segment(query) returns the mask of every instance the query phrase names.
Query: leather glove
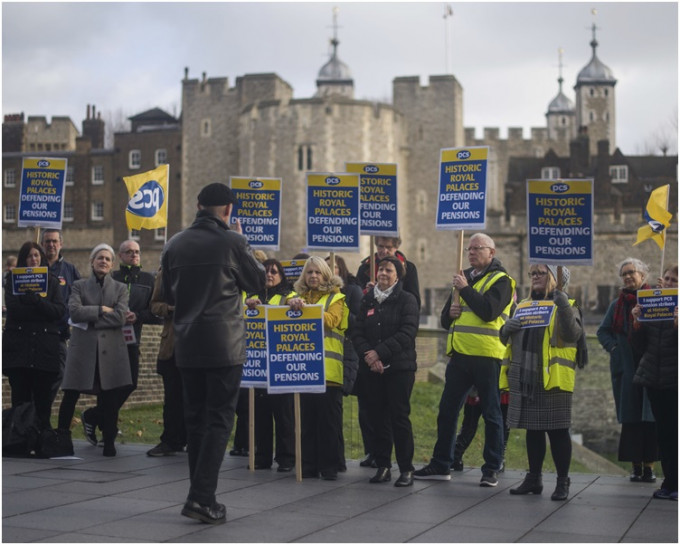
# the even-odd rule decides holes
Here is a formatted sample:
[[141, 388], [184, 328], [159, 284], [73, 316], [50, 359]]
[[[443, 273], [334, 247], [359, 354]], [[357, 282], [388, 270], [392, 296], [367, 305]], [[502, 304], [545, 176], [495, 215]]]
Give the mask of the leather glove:
[[554, 290], [553, 295], [553, 301], [557, 307], [569, 307], [569, 302], [567, 294], [565, 292], [558, 290]]
[[510, 335], [520, 330], [521, 328], [521, 321], [517, 318], [509, 318], [505, 323], [503, 327], [503, 334]]

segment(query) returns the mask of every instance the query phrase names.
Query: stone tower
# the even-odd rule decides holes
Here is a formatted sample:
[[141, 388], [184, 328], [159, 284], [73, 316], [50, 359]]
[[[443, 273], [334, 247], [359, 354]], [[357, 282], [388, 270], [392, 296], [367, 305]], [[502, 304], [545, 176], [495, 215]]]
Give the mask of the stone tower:
[[569, 98], [565, 96], [562, 90], [563, 79], [562, 74], [562, 48], [559, 51], [559, 75], [558, 80], [559, 90], [557, 96], [550, 102], [546, 116], [549, 140], [556, 140], [568, 142], [576, 136], [577, 128], [576, 124], [574, 104]]
[[593, 37], [590, 43], [592, 50], [592, 57], [589, 63], [579, 72], [574, 90], [576, 95], [576, 121], [577, 127], [586, 127], [590, 142], [590, 155], [597, 155], [597, 141], [604, 140], [609, 140], [609, 153], [613, 153], [616, 148], [616, 131], [615, 86], [617, 82], [610, 68], [600, 61], [596, 53], [598, 43], [596, 39], [596, 27], [593, 23], [592, 28]]

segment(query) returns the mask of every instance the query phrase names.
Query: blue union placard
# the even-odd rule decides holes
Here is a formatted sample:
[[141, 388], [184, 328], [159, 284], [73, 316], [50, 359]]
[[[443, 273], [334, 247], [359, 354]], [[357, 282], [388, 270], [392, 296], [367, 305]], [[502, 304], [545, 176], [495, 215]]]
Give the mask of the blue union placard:
[[307, 249], [312, 250], [343, 251], [359, 252], [359, 174], [307, 173], [308, 196], [307, 201]]
[[252, 309], [244, 308], [244, 317], [246, 329], [246, 362], [243, 367], [241, 386], [245, 388], [251, 387], [258, 388], [267, 388], [267, 358], [265, 305], [259, 305]]
[[33, 226], [47, 228], [61, 229], [63, 212], [65, 180], [67, 165], [67, 159], [63, 158], [23, 158], [18, 220], [16, 224], [20, 227]]
[[268, 392], [275, 393], [306, 392], [311, 393], [322, 393], [326, 391], [325, 380], [323, 319], [323, 307], [319, 305], [307, 305], [301, 310], [295, 311], [286, 306], [266, 306], [267, 334]]
[[232, 223], [239, 219], [244, 235], [252, 247], [270, 249], [278, 252], [280, 244], [281, 178], [266, 178], [230, 177], [230, 184], [237, 201], [234, 207], [231, 218]]
[[566, 179], [562, 180], [527, 180], [528, 255], [530, 264], [581, 265], [593, 265], [593, 183], [591, 179], [581, 179], [577, 180]]
[[436, 230], [455, 230], [484, 229], [486, 225], [486, 208], [488, 147], [458, 148], [444, 149], [440, 150], [440, 170], [438, 200], [436, 223]]
[[345, 167], [348, 172], [360, 174], [360, 234], [363, 235], [395, 237], [399, 235], [398, 224], [397, 191], [397, 164], [367, 163], [351, 163], [347, 162]]

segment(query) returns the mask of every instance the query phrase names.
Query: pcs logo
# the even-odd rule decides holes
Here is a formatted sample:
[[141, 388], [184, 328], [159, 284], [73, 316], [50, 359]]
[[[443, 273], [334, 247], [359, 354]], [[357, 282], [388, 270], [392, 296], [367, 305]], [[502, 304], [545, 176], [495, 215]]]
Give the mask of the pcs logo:
[[253, 189], [258, 189], [262, 188], [264, 184], [261, 181], [257, 180], [253, 180], [248, 183], [248, 186]]
[[245, 314], [248, 317], [257, 317], [259, 314], [259, 310], [257, 309], [246, 309]]
[[42, 159], [37, 162], [37, 166], [41, 168], [46, 168], [50, 166], [50, 162], [49, 161], [45, 159]]
[[471, 156], [471, 152], [467, 150], [462, 150], [457, 153], [457, 158], [461, 160], [465, 159], [469, 159]]
[[150, 218], [156, 215], [164, 204], [165, 198], [164, 191], [161, 185], [156, 180], [150, 180], [142, 185], [129, 201], [126, 210], [134, 215], [146, 218]]
[[286, 312], [286, 316], [288, 316], [290, 318], [297, 318], [303, 315], [301, 310], [289, 310], [287, 311]]
[[337, 185], [339, 184], [341, 180], [338, 177], [330, 176], [325, 179], [325, 183], [328, 185]]
[[363, 169], [365, 173], [370, 174], [374, 174], [379, 172], [379, 167], [375, 165], [366, 165]]
[[555, 193], [563, 193], [568, 191], [569, 189], [569, 185], [565, 183], [555, 183], [550, 186], [550, 190]]

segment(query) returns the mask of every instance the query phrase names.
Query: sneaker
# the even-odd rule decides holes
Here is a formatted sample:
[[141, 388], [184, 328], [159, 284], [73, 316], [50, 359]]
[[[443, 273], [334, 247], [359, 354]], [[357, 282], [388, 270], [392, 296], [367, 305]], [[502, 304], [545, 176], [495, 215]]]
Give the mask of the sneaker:
[[480, 481], [480, 486], [485, 487], [494, 487], [498, 485], [498, 480], [495, 472], [484, 472]]
[[464, 471], [464, 464], [462, 459], [454, 459], [451, 465], [451, 468], [453, 471], [460, 472]]
[[98, 440], [97, 441], [96, 429], [97, 423], [93, 421], [89, 417], [91, 409], [87, 409], [81, 413], [81, 420], [83, 427], [84, 435], [87, 441], [93, 446], [97, 446]]
[[154, 457], [173, 456], [176, 454], [177, 450], [173, 448], [169, 445], [163, 442], [162, 442], [148, 451], [146, 452], [147, 456]]
[[653, 498], [660, 499], [668, 500], [671, 499], [671, 491], [668, 490], [664, 488], [658, 488], [653, 494]]
[[640, 481], [648, 483], [652, 483], [656, 482], [656, 477], [654, 473], [652, 468], [648, 467], [644, 467], [643, 474]]
[[419, 470], [413, 471], [413, 478], [420, 480], [445, 480], [447, 481], [451, 479], [450, 471], [448, 470], [441, 471], [432, 464], [428, 464], [428, 465]]
[[671, 491], [669, 499], [672, 501], [678, 501], [678, 491]]

